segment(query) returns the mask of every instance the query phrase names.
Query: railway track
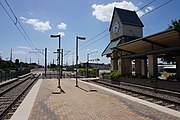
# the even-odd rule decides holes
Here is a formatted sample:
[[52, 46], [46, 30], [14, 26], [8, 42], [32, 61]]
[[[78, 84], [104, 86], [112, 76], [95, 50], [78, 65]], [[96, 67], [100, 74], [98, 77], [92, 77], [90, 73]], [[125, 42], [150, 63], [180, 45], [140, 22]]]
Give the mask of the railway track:
[[35, 82], [37, 81], [40, 75], [33, 75], [33, 77], [30, 73], [30, 75], [23, 77], [18, 80], [8, 83], [10, 84], [5, 84], [0, 86], [0, 120], [6, 119], [10, 119], [10, 118], [13, 114], [17, 108], [23, 100], [26, 95]]
[[[172, 109], [180, 112], [180, 103], [179, 103], [180, 101], [176, 101], [168, 99], [167, 101], [167, 99], [163, 99], [162, 97], [154, 96], [150, 94], [145, 93], [147, 92], [142, 93], [132, 89], [126, 89], [126, 87], [122, 87], [119, 85], [117, 85], [110, 83], [99, 80], [100, 81], [89, 81], [95, 84], [101, 85], [102, 86], [116, 91], [119, 92], [135, 97], [137, 97], [137, 98], [145, 100], [159, 105]], [[167, 95], [165, 96], [170, 98], [173, 96], [169, 96]], [[180, 98], [180, 97], [176, 97], [179, 98]], [[158, 95], [160, 96], [160, 94]]]

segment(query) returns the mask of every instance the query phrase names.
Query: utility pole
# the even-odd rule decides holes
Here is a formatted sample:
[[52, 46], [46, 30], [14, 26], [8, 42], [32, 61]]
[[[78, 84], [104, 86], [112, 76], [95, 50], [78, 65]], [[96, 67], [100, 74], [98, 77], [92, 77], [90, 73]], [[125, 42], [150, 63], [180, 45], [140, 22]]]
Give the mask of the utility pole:
[[38, 68], [39, 66], [39, 57], [38, 59]]
[[72, 64], [74, 67], [74, 53], [73, 51], [72, 58]]
[[67, 54], [66, 60], [66, 64], [65, 64], [67, 67], [68, 63], [68, 53], [71, 51], [63, 51], [67, 53], [64, 54], [65, 57]]
[[30, 58], [30, 65], [31, 63], [31, 56]]
[[10, 57], [10, 61], [12, 61], [12, 49], [11, 47]]
[[74, 51], [72, 54], [72, 61], [73, 71], [72, 71], [74, 74]]

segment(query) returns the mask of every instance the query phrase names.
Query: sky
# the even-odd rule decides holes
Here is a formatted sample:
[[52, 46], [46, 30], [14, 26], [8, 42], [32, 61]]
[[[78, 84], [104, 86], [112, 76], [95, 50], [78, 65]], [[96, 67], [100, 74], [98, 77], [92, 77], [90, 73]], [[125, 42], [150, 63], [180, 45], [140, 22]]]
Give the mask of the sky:
[[[57, 54], [53, 53], [53, 52], [57, 51], [58, 45], [58, 38], [50, 38], [51, 34], [61, 34], [61, 48], [63, 48], [65, 56], [64, 57], [64, 63], [69, 65], [75, 63], [75, 46], [76, 36], [82, 36], [86, 37], [86, 40], [78, 40], [79, 48], [79, 62], [87, 62], [87, 54], [92, 53], [90, 56], [90, 60], [96, 59], [100, 59], [99, 63], [109, 63], [111, 58], [102, 57], [101, 54], [106, 47], [110, 41], [109, 31], [108, 30], [110, 23], [114, 7], [136, 11], [141, 20], [144, 25], [143, 32], [143, 37], [165, 30], [170, 25], [172, 20], [180, 19], [180, 13], [179, 15], [180, 7], [180, 0], [172, 0], [167, 4], [162, 7], [157, 8], [170, 0], [153, 0], [153, 2], [147, 6], [140, 10], [139, 9], [148, 4], [151, 0], [83, 0], [15, 0], [0, 0], [0, 55], [3, 59], [8, 60], [10, 59], [10, 53], [12, 48], [13, 61], [18, 58], [23, 62], [34, 62], [38, 63], [38, 58], [40, 64], [43, 65], [44, 63], [44, 55], [38, 52], [45, 52], [43, 51], [46, 47], [48, 50], [48, 63], [56, 62]], [[12, 10], [9, 9], [8, 4]], [[15, 15], [14, 17], [13, 12]]]

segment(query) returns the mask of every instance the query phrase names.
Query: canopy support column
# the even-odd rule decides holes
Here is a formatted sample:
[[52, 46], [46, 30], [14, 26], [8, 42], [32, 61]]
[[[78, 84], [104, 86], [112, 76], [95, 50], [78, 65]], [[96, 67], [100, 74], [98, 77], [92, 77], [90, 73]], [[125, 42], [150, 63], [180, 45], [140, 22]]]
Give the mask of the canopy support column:
[[149, 70], [148, 68], [149, 74], [149, 76], [153, 76], [154, 78], [158, 78], [158, 70], [157, 59], [157, 55], [153, 54], [152, 55], [148, 55], [149, 67], [148, 66]]

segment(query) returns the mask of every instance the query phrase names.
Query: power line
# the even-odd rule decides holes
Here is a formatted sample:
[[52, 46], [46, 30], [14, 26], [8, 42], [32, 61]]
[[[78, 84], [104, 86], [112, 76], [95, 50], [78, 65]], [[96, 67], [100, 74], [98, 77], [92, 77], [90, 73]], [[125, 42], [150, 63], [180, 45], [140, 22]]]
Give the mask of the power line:
[[[96, 35], [90, 39], [88, 39], [90, 40], [84, 43], [79, 45], [81, 46], [89, 42], [99, 36], [104, 33], [108, 30], [110, 30], [108, 29], [110, 28], [106, 29], [100, 33]], [[150, 11], [146, 13], [142, 16], [140, 17], [142, 17], [156, 10], [169, 3], [174, 0], [169, 0], [169, 1], [165, 3]], [[80, 49], [83, 49], [90, 46], [91, 45], [97, 42], [103, 38], [109, 35], [111, 32], [109, 32], [109, 33], [100, 38], [95, 41], [91, 43], [86, 46], [85, 46]], [[137, 12], [145, 8], [154, 2], [156, 1], [154, 0], [151, 1], [147, 4], [136, 11]], [[74, 47], [72, 50], [69, 51], [72, 52], [76, 49]], [[120, 23], [119, 21], [118, 24]]]
[[106, 31], [110, 28], [106, 29], [100, 33], [88, 40], [88, 41], [81, 44], [78, 46], [82, 46], [87, 43], [94, 39], [100, 35], [106, 32]]
[[109, 33], [105, 35], [93, 42], [82, 48], [80, 49], [83, 49], [97, 42], [103, 38], [109, 35], [111, 33]]
[[[108, 30], [110, 29], [108, 28], [106, 29], [100, 33], [96, 35], [90, 39], [88, 41], [81, 44], [78, 46], [82, 46], [87, 43], [94, 39], [100, 35], [104, 33]], [[155, 1], [157, 0], [153, 0], [151, 1], [147, 4], [136, 11], [137, 12], [143, 9], [154, 2]]]
[[[104, 33], [108, 30], [110, 29], [108, 28], [98, 34], [91, 38], [86, 42], [83, 43], [79, 45], [80, 47], [95, 39], [97, 37]], [[82, 48], [80, 49], [83, 49], [95, 43], [105, 37], [111, 33], [109, 33], [104, 36], [100, 38], [96, 41], [93, 42]], [[154, 2], [156, 0], [153, 0], [151, 1], [147, 4], [136, 11], [136, 12], [142, 9], [143, 9]], [[69, 51], [71, 52], [75, 50], [76, 49], [74, 48]]]
[[137, 12], [143, 9], [151, 4], [155, 1], [157, 0], [153, 0], [151, 1], [147, 4], [136, 11]]
[[[140, 17], [142, 17], [160, 8], [173, 1], [174, 0], [170, 0], [166, 2], [154, 9], [146, 13], [142, 16]], [[106, 36], [110, 34], [111, 33], [107, 34], [101, 38], [96, 41], [93, 42], [82, 48], [80, 49], [83, 49], [91, 45], [100, 40]], [[153, 0], [151, 1], [147, 4], [138, 10], [136, 12], [146, 7], [154, 2], [156, 0]], [[107, 29], [102, 32], [103, 33], [109, 29]], [[120, 23], [119, 21], [118, 24]], [[100, 35], [99, 33], [98, 36]]]
[[174, 0], [170, 0], [166, 2], [161, 5], [160, 5], [154, 9], [141, 16], [142, 17], [156, 10], [160, 8], [173, 1]]
[[[6, 3], [11, 11], [15, 18], [15, 20], [13, 20], [13, 19], [9, 14], [5, 8], [2, 4], [1, 2], [1, 5], [8, 15], [13, 22], [16, 26], [22, 35], [31, 47], [32, 49], [32, 47], [29, 42], [30, 41], [34, 48], [35, 46], [30, 38], [22, 26], [17, 17], [11, 8], [8, 2], [6, 1], [8, 0], [5, 0]], [[96, 35], [90, 39], [88, 41], [81, 44], [80, 43], [80, 47], [88, 43], [96, 38], [107, 31], [107, 30], [110, 28], [106, 29], [100, 33]], [[169, 3], [174, 0], [169, 0], [169, 1], [165, 3], [150, 11], [141, 16], [142, 17], [156, 10]], [[82, 48], [83, 49], [91, 45], [105, 37], [111, 33], [109, 33], [107, 34], [99, 39], [98, 39], [95, 41], [89, 44]], [[154, 2], [156, 0], [153, 0], [151, 1], [147, 4], [136, 11], [137, 12], [145, 8]], [[23, 35], [22, 32], [17, 25], [17, 23], [19, 24], [24, 33]], [[70, 50], [71, 53], [75, 48], [72, 48], [74, 49]], [[29, 41], [28, 42], [26, 38], [27, 37]], [[26, 34], [26, 37], [25, 36]]]
[[[14, 20], [6, 9], [2, 3], [0, 3], [3, 8], [11, 20], [15, 25], [18, 30], [23, 37], [31, 48], [33, 50], [37, 50], [38, 51], [43, 55], [45, 54], [41, 53], [41, 51], [37, 49], [36, 48], [35, 44], [33, 42], [30, 38], [29, 36], [20, 22], [18, 18], [15, 14], [10, 5], [7, 1], [8, 0], [5, 0], [6, 3], [8, 7], [13, 15], [15, 19], [16, 20]], [[18, 27], [17, 23], [18, 23], [20, 27]]]
[[22, 31], [20, 29], [17, 25], [17, 22], [13, 20], [13, 19], [9, 13], [1, 2], [0, 3], [1, 5], [4, 10], [10, 19], [14, 24], [20, 33], [26, 41], [31, 48], [32, 50], [33, 48], [29, 42], [26, 38]]
[[14, 25], [17, 25], [17, 22], [20, 26], [20, 27], [28, 39], [31, 43], [34, 48], [36, 48], [33, 42], [30, 38], [28, 34], [27, 33], [18, 19], [18, 18], [15, 14], [10, 5], [7, 1], [8, 0], [5, 0], [6, 3], [12, 13], [16, 20], [16, 24]]
[[[96, 35], [90, 39], [86, 42], [83, 43], [79, 45], [80, 47], [89, 42], [93, 40], [97, 37], [104, 33], [108, 30], [110, 29], [108, 28], [106, 29], [100, 33]], [[147, 4], [136, 11], [137, 12], [143, 9], [154, 2], [155, 1], [157, 0], [153, 0], [151, 1]], [[93, 42], [86, 46], [87, 48], [88, 46], [93, 44], [94, 43], [96, 42]], [[74, 48], [71, 50], [69, 51], [75, 50], [75, 48]], [[109, 32], [108, 36], [110, 34]], [[119, 21], [118, 24], [120, 23]], [[100, 40], [102, 39], [101, 37]], [[84, 46], [83, 49], [85, 48]], [[106, 34], [105, 36], [107, 36]], [[104, 37], [103, 36], [103, 38], [104, 38]], [[99, 40], [99, 39], [98, 38], [98, 40]]]

